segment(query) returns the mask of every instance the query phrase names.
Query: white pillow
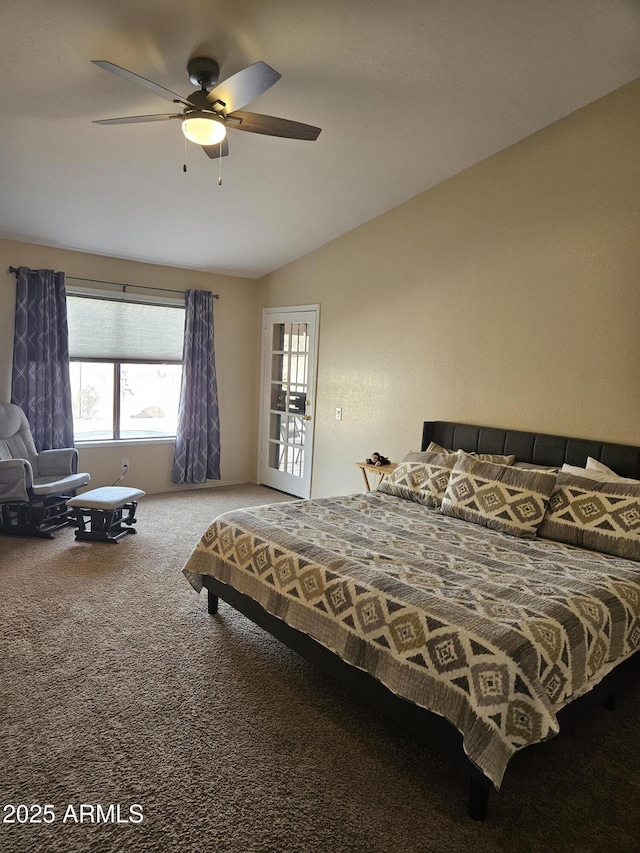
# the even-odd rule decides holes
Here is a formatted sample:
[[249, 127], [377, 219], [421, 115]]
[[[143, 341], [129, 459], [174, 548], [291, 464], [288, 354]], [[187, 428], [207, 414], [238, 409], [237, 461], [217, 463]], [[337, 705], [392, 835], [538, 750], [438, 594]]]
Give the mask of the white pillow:
[[610, 474], [615, 476], [619, 476], [614, 471], [595, 458], [589, 456], [587, 459], [586, 468], [589, 469], [598, 471], [602, 473]]
[[630, 478], [622, 477], [598, 460], [588, 456], [586, 466], [587, 470], [592, 471], [598, 471], [609, 476], [611, 482], [619, 482], [636, 483], [640, 481]]
[[[597, 482], [612, 483], [625, 483], [636, 484], [640, 481], [630, 478], [621, 477], [606, 466], [591, 457], [588, 457], [586, 468], [564, 464], [561, 469], [562, 473], [567, 473]], [[590, 467], [589, 462], [592, 463]]]
[[559, 469], [557, 466], [552, 466], [537, 464], [528, 462], [519, 461], [515, 462], [513, 467], [519, 469], [538, 470], [557, 473]]

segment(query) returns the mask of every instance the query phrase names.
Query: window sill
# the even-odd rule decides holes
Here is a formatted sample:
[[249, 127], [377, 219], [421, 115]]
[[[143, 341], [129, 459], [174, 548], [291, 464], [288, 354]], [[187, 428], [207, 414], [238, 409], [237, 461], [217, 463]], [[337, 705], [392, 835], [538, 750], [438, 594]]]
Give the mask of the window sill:
[[122, 447], [126, 445], [134, 447], [141, 446], [149, 446], [163, 444], [175, 444], [176, 436], [170, 437], [162, 437], [152, 438], [148, 437], [142, 438], [128, 438], [115, 440], [111, 439], [88, 441], [81, 440], [74, 442], [74, 447], [86, 449], [109, 447]]

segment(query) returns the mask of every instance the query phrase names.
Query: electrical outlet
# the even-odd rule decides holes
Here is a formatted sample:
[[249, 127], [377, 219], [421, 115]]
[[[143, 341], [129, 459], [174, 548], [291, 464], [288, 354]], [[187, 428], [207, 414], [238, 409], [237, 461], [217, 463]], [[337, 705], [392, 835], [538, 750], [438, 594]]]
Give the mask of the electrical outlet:
[[121, 460], [121, 467], [122, 473], [126, 473], [128, 471], [129, 467], [129, 458], [124, 456]]

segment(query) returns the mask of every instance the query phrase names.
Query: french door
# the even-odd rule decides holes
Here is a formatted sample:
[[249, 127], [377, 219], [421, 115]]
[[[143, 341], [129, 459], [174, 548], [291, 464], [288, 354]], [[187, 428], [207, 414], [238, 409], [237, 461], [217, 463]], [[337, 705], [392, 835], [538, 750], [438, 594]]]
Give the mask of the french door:
[[317, 334], [319, 306], [305, 306], [292, 308], [263, 309], [261, 403], [259, 461], [259, 482], [295, 496], [306, 498], [310, 497], [317, 353]]

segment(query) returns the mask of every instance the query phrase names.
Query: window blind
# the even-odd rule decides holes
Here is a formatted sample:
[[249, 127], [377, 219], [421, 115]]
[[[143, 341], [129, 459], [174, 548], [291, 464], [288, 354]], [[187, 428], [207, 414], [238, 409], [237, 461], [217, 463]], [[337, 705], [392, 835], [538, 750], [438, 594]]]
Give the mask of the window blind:
[[134, 361], [155, 360], [181, 362], [183, 353], [184, 323], [184, 306], [162, 305], [74, 295], [67, 293], [67, 302], [70, 357], [84, 359], [98, 358], [112, 360], [127, 360]]

